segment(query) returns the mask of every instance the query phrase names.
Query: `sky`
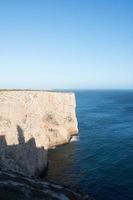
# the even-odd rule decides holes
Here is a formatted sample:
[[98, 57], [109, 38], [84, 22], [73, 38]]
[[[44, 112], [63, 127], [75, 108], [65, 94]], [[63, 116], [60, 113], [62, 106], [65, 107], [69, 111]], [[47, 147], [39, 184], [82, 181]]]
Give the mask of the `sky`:
[[53, 89], [133, 89], [133, 0], [21, 0], [0, 0], [0, 88], [6, 88]]

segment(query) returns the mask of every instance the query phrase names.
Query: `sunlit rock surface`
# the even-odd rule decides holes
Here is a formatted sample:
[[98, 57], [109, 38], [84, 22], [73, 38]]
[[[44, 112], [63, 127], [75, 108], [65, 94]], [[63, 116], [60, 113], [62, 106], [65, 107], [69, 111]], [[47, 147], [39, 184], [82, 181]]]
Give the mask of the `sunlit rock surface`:
[[74, 94], [70, 93], [47, 92], [43, 91], [0, 91], [0, 125], [1, 135], [5, 135], [6, 137], [7, 144], [18, 144], [18, 139], [17, 132], [18, 134], [17, 125], [22, 129], [24, 135], [25, 141], [27, 141], [32, 138], [35, 138], [36, 143], [37, 147], [43, 146], [45, 148], [63, 143], [68, 142], [71, 136], [76, 134], [78, 130], [77, 129], [77, 122], [75, 114], [75, 98]]

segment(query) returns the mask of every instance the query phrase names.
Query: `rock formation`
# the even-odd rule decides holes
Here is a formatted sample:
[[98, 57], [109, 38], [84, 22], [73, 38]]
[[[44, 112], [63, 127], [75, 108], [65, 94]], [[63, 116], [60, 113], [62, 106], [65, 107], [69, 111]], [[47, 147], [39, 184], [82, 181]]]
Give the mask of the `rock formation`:
[[21, 171], [28, 174], [33, 175], [38, 174], [46, 168], [47, 164], [47, 149], [54, 146], [66, 143], [78, 132], [77, 121], [75, 111], [76, 104], [74, 94], [70, 93], [50, 92], [41, 91], [11, 90], [1, 90], [0, 93], [0, 163], [7, 168], [11, 168], [16, 171]]
[[86, 195], [82, 195], [69, 189], [69, 188], [55, 184], [55, 183], [43, 181], [34, 177], [28, 177], [22, 174], [18, 174], [14, 173], [11, 171], [7, 171], [3, 170], [5, 171], [0, 171], [0, 200], [95, 200]]

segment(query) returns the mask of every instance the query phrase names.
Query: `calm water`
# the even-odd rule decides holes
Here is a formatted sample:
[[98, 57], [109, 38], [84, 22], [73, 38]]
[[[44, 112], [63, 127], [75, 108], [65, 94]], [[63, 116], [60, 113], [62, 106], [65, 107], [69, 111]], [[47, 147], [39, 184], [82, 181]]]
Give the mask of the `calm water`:
[[97, 200], [133, 200], [133, 91], [76, 91], [77, 105], [77, 114], [79, 125], [79, 141], [49, 151], [49, 156], [50, 162], [48, 174], [48, 178], [54, 180], [72, 187], [83, 192], [91, 194]]

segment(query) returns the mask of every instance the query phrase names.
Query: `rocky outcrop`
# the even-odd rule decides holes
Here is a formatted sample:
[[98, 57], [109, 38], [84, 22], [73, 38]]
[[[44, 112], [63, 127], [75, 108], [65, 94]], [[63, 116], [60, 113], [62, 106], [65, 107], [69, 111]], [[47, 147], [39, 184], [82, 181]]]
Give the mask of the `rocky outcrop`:
[[16, 171], [21, 171], [31, 175], [39, 174], [41, 172], [46, 168], [47, 164], [47, 149], [54, 146], [66, 143], [78, 132], [76, 115], [75, 112], [76, 103], [74, 94], [70, 93], [49, 92], [41, 91], [31, 91], [21, 90], [17, 91], [1, 90], [0, 93], [0, 163], [7, 168], [11, 168]]
[[14, 173], [10, 171], [0, 171], [0, 199], [3, 200], [50, 200], [93, 200], [87, 195], [82, 195], [76, 192], [74, 192], [70, 189], [66, 187], [55, 184], [55, 183], [43, 181], [36, 178], [30, 177], [25, 176], [21, 174]]

